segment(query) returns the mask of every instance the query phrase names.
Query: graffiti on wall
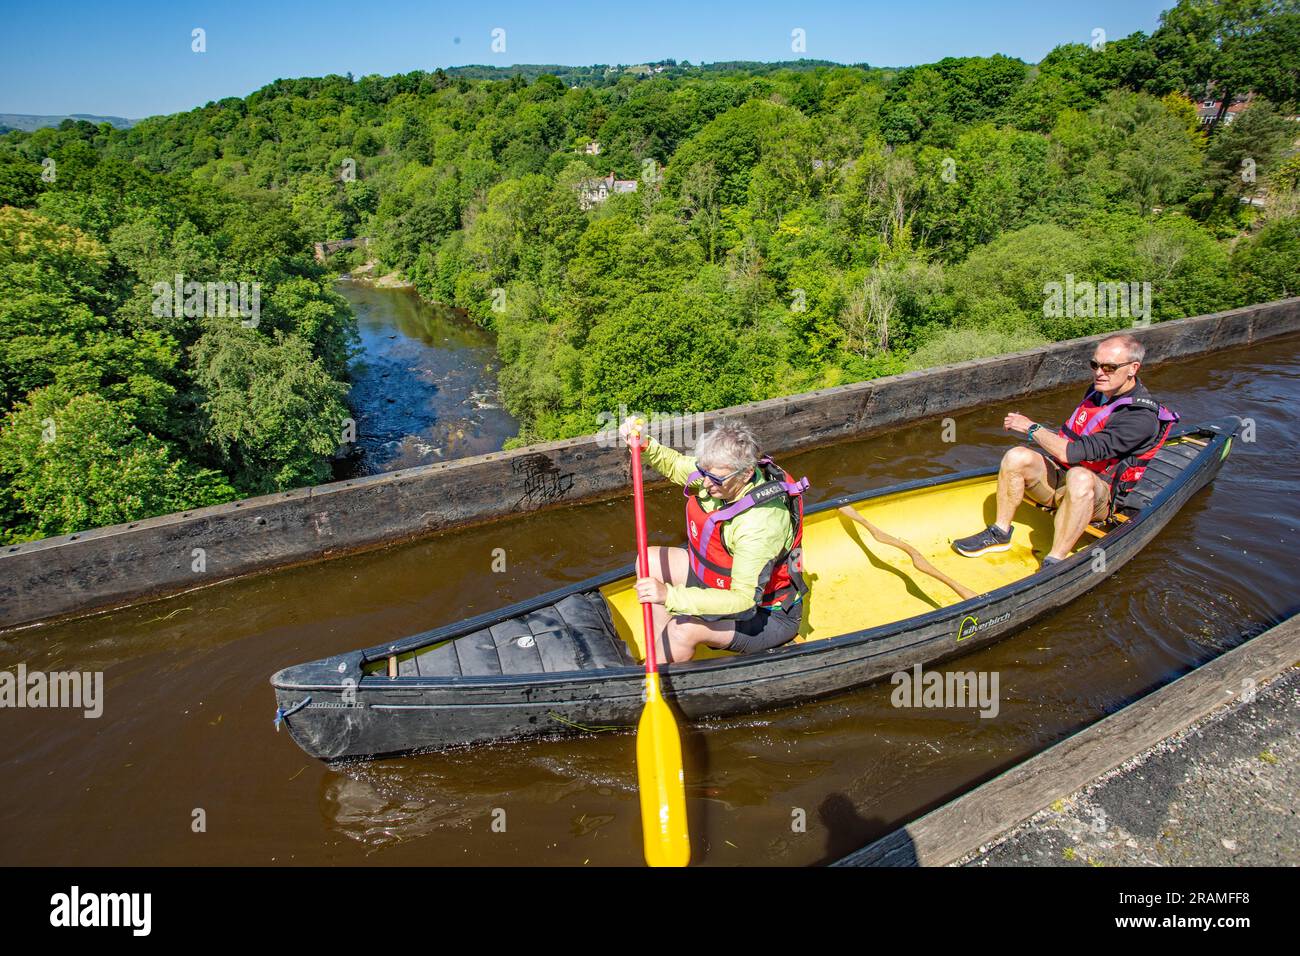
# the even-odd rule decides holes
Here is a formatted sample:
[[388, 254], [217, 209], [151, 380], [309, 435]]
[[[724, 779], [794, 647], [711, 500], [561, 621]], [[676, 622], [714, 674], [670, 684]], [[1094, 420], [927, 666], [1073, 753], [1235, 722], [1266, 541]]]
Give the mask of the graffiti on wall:
[[538, 453], [523, 456], [512, 461], [512, 473], [522, 477], [523, 493], [514, 506], [518, 509], [535, 509], [564, 498], [573, 487], [574, 473], [562, 473], [546, 455]]

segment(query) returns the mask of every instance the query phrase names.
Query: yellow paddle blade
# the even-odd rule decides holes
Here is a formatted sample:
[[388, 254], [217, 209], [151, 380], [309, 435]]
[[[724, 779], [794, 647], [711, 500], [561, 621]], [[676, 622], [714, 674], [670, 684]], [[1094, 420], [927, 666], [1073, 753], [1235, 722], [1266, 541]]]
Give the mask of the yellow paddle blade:
[[691, 858], [685, 805], [684, 776], [679, 732], [673, 713], [660, 693], [658, 672], [646, 676], [646, 704], [639, 722], [637, 737], [637, 758], [643, 829], [645, 859], [649, 866], [686, 866]]

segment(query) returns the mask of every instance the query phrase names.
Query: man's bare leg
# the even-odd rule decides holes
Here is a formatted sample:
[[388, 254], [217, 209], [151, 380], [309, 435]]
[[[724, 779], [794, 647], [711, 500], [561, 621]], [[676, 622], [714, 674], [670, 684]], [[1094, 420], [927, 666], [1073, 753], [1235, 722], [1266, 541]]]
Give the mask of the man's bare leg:
[[1097, 501], [1097, 476], [1089, 469], [1077, 466], [1068, 471], [1065, 477], [1066, 492], [1055, 515], [1053, 546], [1048, 556], [1062, 560], [1066, 558], [1091, 521]]
[[1036, 501], [1043, 504], [1051, 503], [1053, 495], [1047, 480], [1046, 464], [1043, 456], [1025, 447], [1017, 446], [1008, 450], [1003, 457], [998, 477], [996, 525], [1002, 532], [1010, 532], [1013, 515], [1027, 493]]

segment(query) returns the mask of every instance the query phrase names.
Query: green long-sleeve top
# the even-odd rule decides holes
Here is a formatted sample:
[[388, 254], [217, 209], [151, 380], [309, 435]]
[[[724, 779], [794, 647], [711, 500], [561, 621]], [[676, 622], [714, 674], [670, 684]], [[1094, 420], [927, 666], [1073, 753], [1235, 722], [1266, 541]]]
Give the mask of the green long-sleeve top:
[[[695, 615], [740, 615], [756, 605], [761, 594], [758, 578], [763, 568], [779, 554], [793, 545], [793, 533], [789, 510], [779, 497], [752, 508], [724, 523], [722, 531], [724, 543], [733, 557], [730, 590], [668, 584], [665, 606], [670, 614]], [[642, 454], [645, 462], [676, 484], [686, 486], [687, 479], [697, 466], [695, 457], [684, 455], [651, 439]], [[707, 494], [701, 479], [696, 479], [698, 500], [703, 510], [710, 513], [730, 503]], [[757, 473], [737, 496], [742, 497], [761, 482]]]

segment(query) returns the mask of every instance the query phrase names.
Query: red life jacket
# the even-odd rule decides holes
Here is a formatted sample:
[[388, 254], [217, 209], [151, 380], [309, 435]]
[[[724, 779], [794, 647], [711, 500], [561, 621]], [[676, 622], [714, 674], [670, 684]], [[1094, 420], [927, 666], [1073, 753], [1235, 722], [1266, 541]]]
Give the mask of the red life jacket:
[[[1160, 427], [1154, 445], [1140, 454], [1131, 454], [1122, 458], [1112, 458], [1093, 461], [1082, 461], [1078, 464], [1100, 475], [1112, 485], [1112, 508], [1116, 498], [1132, 489], [1142, 477], [1149, 461], [1156, 455], [1165, 442], [1174, 424], [1179, 421], [1179, 415], [1151, 398], [1126, 395], [1102, 405], [1095, 400], [1102, 396], [1091, 388], [1082, 402], [1057, 433], [1068, 441], [1091, 435], [1101, 429], [1112, 414], [1119, 408], [1131, 405], [1156, 410]], [[1064, 467], [1069, 467], [1067, 462], [1058, 462]]]
[[726, 522], [755, 506], [777, 498], [783, 500], [791, 516], [793, 535], [791, 547], [777, 555], [760, 573], [755, 603], [766, 608], [780, 606], [788, 610], [808, 591], [801, 574], [802, 567], [803, 493], [808, 487], [807, 477], [796, 481], [767, 456], [758, 461], [758, 470], [767, 480], [736, 501], [710, 512], [704, 510], [697, 495], [686, 489], [702, 475], [696, 470], [687, 478], [683, 492], [686, 499], [686, 522], [689, 560], [696, 577], [709, 588], [730, 589], [733, 558], [724, 541], [723, 530]]

